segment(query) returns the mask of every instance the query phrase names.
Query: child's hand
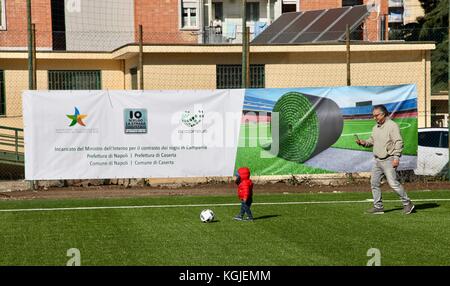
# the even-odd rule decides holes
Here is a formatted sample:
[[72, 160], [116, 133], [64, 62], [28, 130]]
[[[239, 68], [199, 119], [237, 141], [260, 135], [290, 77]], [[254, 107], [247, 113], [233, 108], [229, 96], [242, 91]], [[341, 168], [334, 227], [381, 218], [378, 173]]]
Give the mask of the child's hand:
[[241, 179], [239, 175], [237, 175], [236, 178], [235, 182], [237, 186], [238, 185], [239, 185], [241, 181]]

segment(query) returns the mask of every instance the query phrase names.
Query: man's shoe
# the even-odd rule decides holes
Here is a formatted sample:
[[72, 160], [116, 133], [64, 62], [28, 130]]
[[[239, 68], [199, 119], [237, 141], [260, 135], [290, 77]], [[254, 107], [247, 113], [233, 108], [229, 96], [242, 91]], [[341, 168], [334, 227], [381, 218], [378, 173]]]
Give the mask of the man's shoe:
[[380, 208], [374, 207], [372, 208], [368, 210], [367, 209], [367, 213], [372, 214], [384, 214], [384, 208]]
[[413, 203], [411, 201], [408, 205], [404, 206], [404, 214], [411, 214], [413, 211], [415, 207]]
[[242, 217], [238, 215], [239, 216], [234, 217], [234, 220], [241, 221], [243, 220], [243, 217]]
[[246, 221], [254, 221], [254, 219], [249, 217], [249, 218], [246, 219]]

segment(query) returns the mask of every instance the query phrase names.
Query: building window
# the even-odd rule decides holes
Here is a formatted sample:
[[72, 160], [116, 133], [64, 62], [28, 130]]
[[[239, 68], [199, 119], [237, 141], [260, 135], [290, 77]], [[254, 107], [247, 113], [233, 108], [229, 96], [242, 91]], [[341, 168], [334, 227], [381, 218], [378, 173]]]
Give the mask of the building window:
[[364, 3], [364, 1], [362, 0], [343, 0], [342, 3], [342, 7], [351, 6], [359, 5], [363, 5]]
[[138, 77], [137, 68], [132, 68], [130, 69], [131, 81], [131, 89], [133, 90], [137, 90], [138, 88]]
[[[242, 88], [242, 65], [217, 65], [216, 70], [216, 83], [217, 89], [227, 89]], [[250, 65], [250, 88], [265, 88], [265, 65]]]
[[0, 115], [6, 115], [6, 99], [4, 79], [4, 73], [1, 69], [0, 72]]
[[6, 30], [6, 6], [5, 1], [7, 0], [0, 0], [0, 30]]
[[101, 89], [101, 75], [100, 71], [48, 71], [49, 85], [49, 90], [97, 90]]
[[214, 17], [214, 19], [221, 19], [219, 20], [224, 21], [223, 14], [223, 3], [221, 2], [216, 2], [218, 3], [213, 3]]
[[246, 20], [249, 21], [259, 21], [259, 12], [260, 14], [259, 7], [259, 2], [247, 2], [246, 5]]
[[181, 28], [184, 29], [198, 29], [199, 26], [198, 21], [198, 5], [197, 1], [189, 0], [182, 0], [181, 9]]

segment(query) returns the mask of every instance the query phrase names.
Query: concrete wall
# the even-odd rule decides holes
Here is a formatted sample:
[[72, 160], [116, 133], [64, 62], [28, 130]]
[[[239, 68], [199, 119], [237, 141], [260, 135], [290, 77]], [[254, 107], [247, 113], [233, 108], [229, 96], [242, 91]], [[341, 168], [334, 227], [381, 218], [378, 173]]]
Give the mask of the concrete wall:
[[[101, 70], [101, 84], [103, 89], [124, 89], [125, 83], [123, 73], [122, 61], [102, 60], [45, 60], [38, 60], [37, 69], [37, 90], [48, 90], [48, 70]], [[0, 69], [4, 70], [6, 102], [6, 118], [0, 118], [0, 126], [5, 124], [8, 126], [21, 127], [21, 120], [10, 124], [13, 117], [22, 117], [22, 105], [21, 96], [22, 92], [28, 89], [28, 79], [27, 60], [23, 59], [1, 59], [0, 64]]]

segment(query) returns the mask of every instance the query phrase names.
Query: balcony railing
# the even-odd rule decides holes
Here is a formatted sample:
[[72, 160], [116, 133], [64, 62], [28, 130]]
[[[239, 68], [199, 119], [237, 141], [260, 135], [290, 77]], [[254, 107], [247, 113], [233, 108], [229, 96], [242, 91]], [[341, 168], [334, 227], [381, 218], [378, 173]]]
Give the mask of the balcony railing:
[[403, 0], [389, 0], [389, 7], [403, 7], [404, 3], [403, 5]]
[[[225, 25], [221, 27], [214, 27], [208, 26], [203, 28], [203, 44], [242, 44], [242, 25], [231, 22], [232, 23], [225, 23]], [[250, 29], [250, 42], [265, 29], [268, 25], [264, 22], [253, 22], [251, 23], [247, 23], [247, 25]]]
[[223, 36], [223, 33], [221, 27], [220, 29], [215, 27], [204, 27], [203, 34], [203, 43], [206, 44], [225, 44], [230, 43], [230, 39], [227, 38]]

